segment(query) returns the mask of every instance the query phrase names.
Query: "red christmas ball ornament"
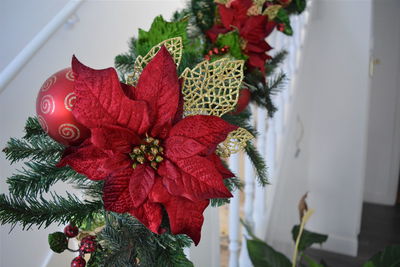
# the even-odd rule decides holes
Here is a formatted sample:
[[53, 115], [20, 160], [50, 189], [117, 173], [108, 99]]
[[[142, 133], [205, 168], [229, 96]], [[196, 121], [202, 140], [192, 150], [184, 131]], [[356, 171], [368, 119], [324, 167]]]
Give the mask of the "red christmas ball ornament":
[[82, 239], [80, 244], [79, 251], [82, 253], [92, 253], [96, 251], [97, 247], [97, 242], [95, 239], [97, 238], [94, 236], [88, 236]]
[[64, 228], [64, 233], [67, 237], [72, 238], [77, 236], [79, 232], [79, 230], [77, 226], [70, 224], [68, 225]]
[[242, 112], [248, 105], [250, 101], [251, 97], [251, 93], [249, 89], [245, 88], [242, 88], [240, 91], [239, 98], [237, 103], [236, 110], [231, 113], [236, 114], [238, 114]]
[[74, 91], [74, 78], [71, 68], [66, 68], [54, 74], [46, 80], [39, 91], [36, 103], [36, 110], [39, 122], [45, 132], [52, 138], [58, 142], [67, 146], [80, 144], [84, 140], [89, 137], [90, 133], [89, 129], [80, 124], [74, 117], [71, 111], [76, 98]]
[[84, 267], [86, 266], [86, 262], [84, 258], [82, 256], [78, 256], [74, 258], [71, 263], [71, 267]]

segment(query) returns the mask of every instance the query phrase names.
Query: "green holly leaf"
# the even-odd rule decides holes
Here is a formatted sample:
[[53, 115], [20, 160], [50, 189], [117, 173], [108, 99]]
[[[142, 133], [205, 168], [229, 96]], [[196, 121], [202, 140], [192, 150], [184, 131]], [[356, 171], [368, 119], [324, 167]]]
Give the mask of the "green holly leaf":
[[[327, 239], [329, 235], [326, 235], [309, 231], [308, 231], [304, 229], [301, 236], [298, 248], [299, 251], [303, 251], [311, 246], [311, 245], [316, 244], [320, 244], [324, 243]], [[300, 225], [295, 225], [292, 229], [292, 237], [295, 242], [299, 233]]]
[[179, 21], [173, 22], [166, 22], [162, 16], [159, 16], [154, 19], [149, 31], [146, 31], [142, 29], [139, 29], [139, 33], [135, 48], [138, 55], [145, 56], [150, 49], [154, 46], [167, 39], [175, 37], [182, 37], [183, 42], [184, 46], [188, 43], [188, 39], [187, 35], [186, 30], [188, 23], [188, 18]]
[[51, 250], [57, 253], [61, 253], [68, 248], [68, 240], [66, 236], [63, 232], [55, 232], [48, 235], [48, 242]]
[[293, 32], [290, 22], [290, 20], [288, 12], [286, 9], [280, 8], [275, 19], [275, 21], [284, 25], [284, 28], [283, 33], [290, 36], [294, 33]]
[[306, 4], [307, 4], [306, 0], [295, 0], [296, 10], [298, 14], [302, 13], [305, 9], [306, 8]]
[[364, 267], [396, 267], [400, 266], [400, 245], [393, 245], [385, 248], [383, 251], [379, 252], [369, 259], [363, 266]]
[[225, 45], [229, 47], [229, 53], [234, 57], [239, 60], [245, 60], [249, 57], [245, 55], [244, 55], [240, 46], [240, 40], [239, 33], [236, 31], [232, 31], [225, 34], [219, 34], [216, 43], [216, 45], [220, 48], [224, 47]]
[[247, 246], [249, 255], [254, 267], [291, 267], [292, 265], [290, 261], [286, 256], [281, 253], [276, 251], [270, 246], [264, 242], [258, 239], [253, 240], [247, 240]]

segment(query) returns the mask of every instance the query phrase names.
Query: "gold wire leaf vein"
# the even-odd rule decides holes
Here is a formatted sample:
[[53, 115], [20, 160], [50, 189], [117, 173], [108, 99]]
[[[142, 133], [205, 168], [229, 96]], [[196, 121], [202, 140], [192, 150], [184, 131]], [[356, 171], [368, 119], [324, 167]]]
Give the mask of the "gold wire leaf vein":
[[236, 130], [231, 132], [223, 143], [220, 144], [217, 149], [217, 154], [221, 156], [222, 157], [226, 158], [233, 154], [237, 153], [246, 147], [246, 143], [252, 139], [254, 138], [254, 136], [244, 128], [239, 128]]
[[269, 19], [270, 20], [274, 20], [277, 15], [279, 11], [282, 7], [281, 5], [272, 5], [270, 6], [266, 9], [264, 10], [263, 15], [267, 15]]
[[126, 75], [126, 81], [128, 85], [136, 86], [141, 73], [145, 66], [151, 61], [161, 48], [163, 44], [171, 55], [177, 67], [178, 67], [181, 61], [183, 49], [182, 37], [176, 37], [174, 38], [168, 39], [158, 44], [151, 49], [144, 57], [140, 56], [137, 57], [134, 64], [134, 69], [132, 73]]
[[235, 109], [239, 96], [239, 92], [243, 78], [243, 70], [244, 60], [232, 60], [224, 58], [213, 62], [205, 61], [202, 62], [192, 69], [185, 69], [181, 76], [183, 78], [182, 91], [184, 99], [184, 116], [197, 115], [211, 115], [220, 116]]

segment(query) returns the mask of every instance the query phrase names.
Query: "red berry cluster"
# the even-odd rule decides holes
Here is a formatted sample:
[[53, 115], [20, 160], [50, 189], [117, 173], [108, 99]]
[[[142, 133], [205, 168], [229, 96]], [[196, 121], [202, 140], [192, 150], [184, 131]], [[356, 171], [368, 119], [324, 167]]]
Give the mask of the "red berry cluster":
[[[84, 254], [91, 253], [95, 252], [98, 246], [98, 244], [96, 240], [96, 236], [92, 236], [90, 235], [85, 237], [81, 240], [80, 245], [78, 250], [75, 250], [67, 249], [73, 252], [79, 252], [79, 256], [75, 257], [71, 262], [71, 267], [84, 267], [86, 266], [86, 262], [84, 258]], [[64, 233], [67, 238], [75, 238], [79, 233], [79, 228], [72, 224], [68, 224], [64, 229]]]
[[217, 55], [219, 56], [224, 54], [228, 52], [229, 51], [229, 47], [225, 45], [224, 47], [220, 48], [215, 47], [209, 50], [207, 54], [204, 57], [205, 59], [209, 61], [213, 55]]

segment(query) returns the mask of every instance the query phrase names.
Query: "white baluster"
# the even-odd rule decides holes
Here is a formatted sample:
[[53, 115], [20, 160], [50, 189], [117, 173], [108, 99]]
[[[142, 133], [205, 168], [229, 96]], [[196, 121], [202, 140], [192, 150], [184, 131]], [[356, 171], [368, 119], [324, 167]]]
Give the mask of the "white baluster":
[[[254, 172], [254, 168], [250, 160], [246, 155], [245, 160], [244, 170], [245, 180], [245, 184], [244, 191], [245, 195], [244, 204], [244, 220], [252, 229], [254, 225], [253, 217], [254, 184], [255, 176]], [[239, 262], [241, 267], [248, 267], [252, 266], [248, 253], [247, 248], [246, 242], [246, 238], [248, 238], [248, 235], [244, 227], [242, 227], [242, 243]], [[253, 117], [249, 123], [254, 124]], [[254, 113], [255, 109], [253, 105], [251, 108]]]
[[[255, 189], [254, 212], [253, 211], [254, 224], [254, 228], [255, 234], [262, 238], [264, 233], [265, 229], [263, 229], [263, 216], [265, 209], [265, 188], [259, 185], [257, 185]], [[257, 147], [259, 151], [264, 158], [265, 155], [266, 128], [267, 114], [264, 108], [257, 108], [257, 130], [260, 134], [257, 140]]]
[[[239, 217], [240, 195], [240, 191], [236, 189], [233, 193], [233, 198], [231, 198], [229, 209], [229, 250], [230, 254], [229, 257], [229, 267], [238, 267], [239, 265], [238, 259], [239, 251], [239, 228], [240, 224]], [[233, 154], [230, 158], [229, 163], [231, 171], [237, 175], [239, 175], [239, 154]]]

